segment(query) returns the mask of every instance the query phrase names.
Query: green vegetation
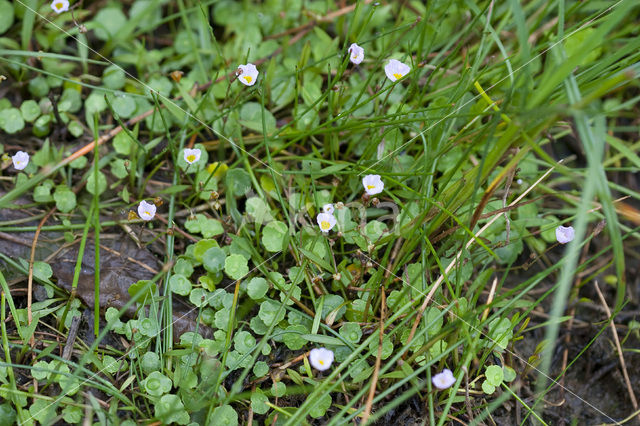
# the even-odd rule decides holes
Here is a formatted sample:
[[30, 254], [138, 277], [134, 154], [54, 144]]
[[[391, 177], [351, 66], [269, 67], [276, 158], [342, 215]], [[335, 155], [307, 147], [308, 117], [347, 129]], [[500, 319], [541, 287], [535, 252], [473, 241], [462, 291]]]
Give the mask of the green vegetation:
[[[431, 424], [501, 422], [505, 424], [556, 424], [559, 416], [549, 404], [559, 387], [595, 420], [610, 423], [634, 414], [624, 394], [608, 406], [567, 379], [579, 367], [598, 335], [611, 333], [601, 309], [584, 321], [579, 311], [582, 302], [603, 306], [593, 289], [598, 281], [614, 314], [638, 308], [629, 270], [637, 270], [640, 217], [638, 97], [640, 8], [636, 1], [408, 1], [266, 0], [262, 2], [218, 0], [79, 2], [0, 1], [0, 216], [0, 273], [3, 352], [0, 356], [0, 424], [94, 423], [131, 425], [141, 423], [230, 425], [243, 424], [388, 424], [398, 418]], [[620, 349], [607, 345], [608, 356], [638, 356], [639, 324], [626, 314]], [[564, 355], [574, 322], [595, 323], [576, 351]], [[629, 398], [640, 381], [640, 370], [626, 381]], [[559, 225], [572, 226], [570, 234], [555, 235]]]

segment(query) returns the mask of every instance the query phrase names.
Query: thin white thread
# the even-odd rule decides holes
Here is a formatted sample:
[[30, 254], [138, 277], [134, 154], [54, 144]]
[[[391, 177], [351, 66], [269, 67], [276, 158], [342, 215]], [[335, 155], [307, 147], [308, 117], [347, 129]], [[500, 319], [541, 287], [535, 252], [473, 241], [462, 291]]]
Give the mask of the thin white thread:
[[[572, 32], [567, 34], [562, 38], [545, 49], [525, 63], [486, 89], [484, 93], [488, 93], [492, 89], [517, 72], [538, 58], [569, 37], [592, 23], [604, 14], [608, 12], [619, 4], [625, 0], [619, 0], [618, 2], [601, 12], [593, 18]], [[402, 149], [443, 121], [458, 113], [461, 109], [470, 103], [480, 98], [482, 94], [477, 94], [454, 111], [446, 115], [442, 118], [434, 123], [430, 126], [393, 151], [389, 153], [359, 173], [361, 175], [389, 157]]]
[[[599, 413], [615, 423], [619, 424], [617, 421], [586, 400], [582, 398], [567, 387], [564, 386], [528, 362], [522, 357], [506, 348], [504, 350], [521, 361], [526, 365], [547, 378], [553, 383], [557, 385], [577, 398], [595, 410]], [[498, 342], [493, 339], [488, 335], [465, 320], [451, 310], [448, 311], [459, 320], [477, 332], [482, 336], [485, 337], [493, 343], [497, 345]], [[405, 283], [405, 280], [391, 271], [365, 254], [362, 255], [398, 279]], [[426, 293], [421, 290], [416, 288], [407, 282], [406, 285], [411, 288], [419, 292], [421, 295], [426, 296]], [[433, 305], [441, 309], [446, 309], [446, 306], [433, 301]]]
[[271, 167], [263, 161], [247, 151], [227, 137], [222, 134], [180, 106], [170, 98], [165, 96], [137, 78], [115, 63], [75, 37], [64, 29], [57, 25], [35, 10], [31, 8], [20, 0], [15, 0], [26, 8], [38, 15], [41, 18], [80, 44], [86, 47], [92, 52], [112, 65], [115, 66], [121, 70], [128, 76], [150, 91], [150, 93], [155, 93], [159, 97], [165, 100], [202, 125], [211, 131], [219, 137], [225, 140], [240, 150], [265, 166], [277, 174], [281, 176], [283, 175]]
[[[619, 0], [617, 3], [604, 10], [582, 26], [567, 35], [541, 52], [530, 60], [496, 83], [484, 91], [487, 92], [543, 54], [568, 37], [588, 25], [619, 4], [624, 0]], [[618, 425], [619, 423], [589, 402], [582, 398], [566, 387], [556, 381], [526, 361], [521, 357], [512, 351], [505, 349], [508, 352], [536, 371], [592, 408]], [[73, 36], [21, 1], [17, 0], [21, 4], [81, 44], [82, 44], [93, 52], [113, 65], [121, 69], [133, 79], [152, 91], [154, 90], [130, 74], [125, 70], [88, 46], [81, 42]], [[393, 151], [360, 173], [361, 174], [369, 170], [374, 166], [388, 157], [401, 149], [438, 124], [459, 111], [463, 107], [469, 103], [479, 98], [482, 95], [476, 95], [457, 110], [447, 115], [428, 128], [424, 130], [397, 149]], [[170, 99], [156, 92], [160, 96], [167, 100], [186, 114], [214, 132], [218, 136], [223, 138], [269, 168], [272, 168], [242, 148], [194, 116], [177, 105]], [[101, 373], [107, 368], [124, 359], [127, 355], [126, 354], [116, 359], [112, 363], [91, 375], [76, 386], [79, 389], [84, 384]], [[497, 342], [487, 335], [451, 311], [453, 315], [493, 343], [497, 344]], [[158, 332], [160, 333], [179, 320], [196, 310], [200, 309], [200, 307], [194, 307], [183, 315], [179, 317], [163, 328]], [[374, 263], [378, 265], [395, 277], [400, 279], [404, 284], [404, 280], [388, 269], [368, 256], [363, 254], [367, 258]], [[66, 391], [56, 400], [39, 411], [36, 415], [54, 405], [59, 403], [61, 399], [68, 395]], [[247, 276], [274, 257], [280, 254], [280, 251], [248, 272], [245, 276]], [[426, 297], [426, 293], [407, 283], [407, 285], [421, 294]], [[445, 308], [445, 306], [434, 302], [435, 305], [441, 308]], [[28, 418], [33, 419], [34, 415]], [[279, 173], [272, 169], [274, 172]]]

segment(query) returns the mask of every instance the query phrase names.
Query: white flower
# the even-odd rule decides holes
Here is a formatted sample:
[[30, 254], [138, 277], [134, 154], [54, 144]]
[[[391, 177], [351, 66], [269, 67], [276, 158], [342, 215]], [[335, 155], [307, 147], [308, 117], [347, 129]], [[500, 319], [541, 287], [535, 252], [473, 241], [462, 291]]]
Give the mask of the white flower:
[[138, 216], [142, 219], [148, 221], [152, 219], [155, 215], [156, 211], [156, 205], [152, 203], [148, 203], [144, 200], [142, 200], [139, 205], [138, 208]]
[[364, 49], [355, 43], [353, 43], [348, 49], [349, 54], [350, 56], [350, 60], [352, 63], [357, 65], [361, 63], [364, 59]]
[[69, 7], [69, 1], [67, 0], [54, 0], [51, 4], [51, 8], [57, 13], [59, 14], [63, 12], [68, 11]]
[[256, 83], [259, 72], [254, 64], [249, 63], [245, 65], [239, 65], [237, 70], [238, 78], [241, 83], [247, 86], [251, 86]]
[[12, 159], [14, 167], [14, 168], [18, 170], [22, 170], [28, 165], [29, 161], [29, 154], [25, 152], [21, 151], [18, 151], [14, 156], [13, 154]]
[[556, 229], [556, 237], [558, 242], [562, 244], [564, 244], [568, 243], [574, 239], [575, 235], [575, 231], [573, 227], [571, 226], [566, 227], [562, 226], [558, 226]]
[[201, 155], [201, 150], [199, 149], [184, 149], [184, 159], [188, 164], [192, 164], [196, 162], [200, 159]]
[[368, 195], [374, 195], [382, 192], [384, 188], [384, 184], [381, 179], [379, 175], [367, 175], [362, 179], [362, 183], [364, 187], [365, 191]]
[[442, 372], [437, 374], [432, 377], [432, 382], [434, 386], [440, 390], [446, 389], [452, 386], [456, 381], [455, 377], [454, 377], [452, 372], [448, 369], [444, 369]]
[[388, 78], [393, 82], [403, 77], [410, 72], [411, 68], [407, 65], [395, 59], [390, 59], [385, 67], [385, 72]]
[[324, 213], [333, 214], [334, 212], [334, 208], [333, 204], [329, 203], [323, 206], [323, 211]]
[[321, 230], [321, 231], [326, 233], [330, 231], [336, 224], [336, 220], [334, 216], [332, 214], [328, 213], [320, 213], [317, 217], [317, 222]]
[[329, 369], [334, 359], [334, 354], [331, 350], [324, 348], [315, 348], [310, 351], [309, 356], [309, 360], [311, 365], [316, 369], [322, 371]]

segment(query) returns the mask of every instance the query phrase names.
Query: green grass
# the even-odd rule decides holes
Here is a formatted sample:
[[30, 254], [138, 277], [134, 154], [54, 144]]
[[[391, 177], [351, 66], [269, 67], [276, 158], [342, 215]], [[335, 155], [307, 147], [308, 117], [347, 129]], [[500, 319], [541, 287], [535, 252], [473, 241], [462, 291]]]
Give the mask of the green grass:
[[[637, 173], [639, 165], [637, 116], [640, 40], [636, 23], [640, 9], [632, 0], [609, 2], [491, 1], [354, 3], [331, 1], [204, 2], [144, 0], [86, 5], [56, 16], [47, 4], [18, 0], [10, 6], [17, 17], [0, 35], [0, 87], [6, 94], [0, 105], [0, 129], [6, 154], [27, 150], [32, 160], [22, 173], [3, 165], [0, 209], [15, 209], [18, 199], [38, 221], [54, 208], [41, 233], [63, 232], [68, 244], [80, 246], [72, 286], [76, 288], [89, 241], [94, 250], [93, 324], [84, 325], [95, 340], [75, 339], [73, 356], [62, 359], [57, 348], [66, 340], [70, 319], [82, 309], [56, 283], [56, 265], [39, 265], [32, 279], [47, 287], [47, 299], [33, 303], [34, 323], [28, 324], [25, 291], [30, 262], [2, 254], [2, 359], [0, 363], [0, 420], [21, 423], [81, 422], [88, 413], [95, 422], [121, 424], [140, 422], [227, 424], [344, 424], [363, 418], [383, 424], [408, 410], [427, 424], [483, 423], [518, 404], [522, 423], [554, 424], [552, 409], [543, 405], [607, 325], [595, 327], [593, 339], [564, 366], [558, 365], [558, 339], [593, 280], [607, 279], [611, 306], [616, 313], [627, 307], [628, 253], [638, 243], [637, 188], [623, 185], [619, 176]], [[113, 236], [138, 241], [159, 259], [158, 273], [131, 285], [125, 308], [101, 307], [103, 246]], [[173, 303], [184, 299], [199, 322], [197, 333], [177, 335]], [[620, 416], [566, 384], [560, 385], [601, 422], [613, 422]], [[336, 359], [330, 370], [319, 374], [304, 355], [317, 346], [333, 349]], [[315, 217], [329, 201], [336, 206], [337, 227], [327, 234], [320, 233]], [[29, 240], [34, 224], [13, 219], [0, 223], [0, 232]], [[255, 86], [245, 87], [233, 75], [238, 64], [256, 63], [260, 72]], [[395, 83], [385, 77], [384, 66], [390, 57], [409, 64], [412, 72]], [[14, 111], [30, 98], [39, 103], [40, 114], [18, 126]], [[157, 216], [149, 223], [130, 215], [141, 200], [156, 200]], [[386, 189], [374, 197], [363, 197], [362, 177], [380, 174]], [[457, 380], [449, 390], [435, 390], [430, 379], [447, 367]], [[554, 229], [560, 224], [575, 226], [576, 238], [564, 247], [555, 243]], [[365, 62], [354, 67], [345, 51], [355, 41], [365, 49]], [[181, 153], [195, 143], [203, 158], [188, 166]], [[138, 307], [134, 319], [124, 315], [129, 305]], [[601, 233], [593, 233], [601, 219], [607, 222]]]

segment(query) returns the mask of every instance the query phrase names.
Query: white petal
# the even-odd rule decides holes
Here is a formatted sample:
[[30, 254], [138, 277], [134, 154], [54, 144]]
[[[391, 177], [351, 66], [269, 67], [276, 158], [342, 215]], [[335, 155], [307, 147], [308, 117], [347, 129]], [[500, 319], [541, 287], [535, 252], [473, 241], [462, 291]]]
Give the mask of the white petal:
[[334, 359], [334, 354], [332, 351], [325, 348], [315, 348], [310, 351], [309, 356], [309, 361], [312, 366], [316, 369], [322, 371], [329, 369]]
[[156, 206], [152, 203], [148, 203], [144, 200], [142, 200], [139, 205], [138, 208], [138, 216], [142, 219], [147, 221], [152, 219], [155, 215], [156, 211]]
[[558, 226], [556, 229], [556, 237], [558, 242], [562, 244], [565, 244], [570, 242], [574, 239], [575, 235], [575, 231], [573, 227], [572, 226], [566, 227], [562, 226]]
[[21, 151], [19, 151], [13, 156], [12, 157], [12, 161], [15, 169], [19, 170], [23, 170], [28, 165], [30, 156], [25, 152]]

